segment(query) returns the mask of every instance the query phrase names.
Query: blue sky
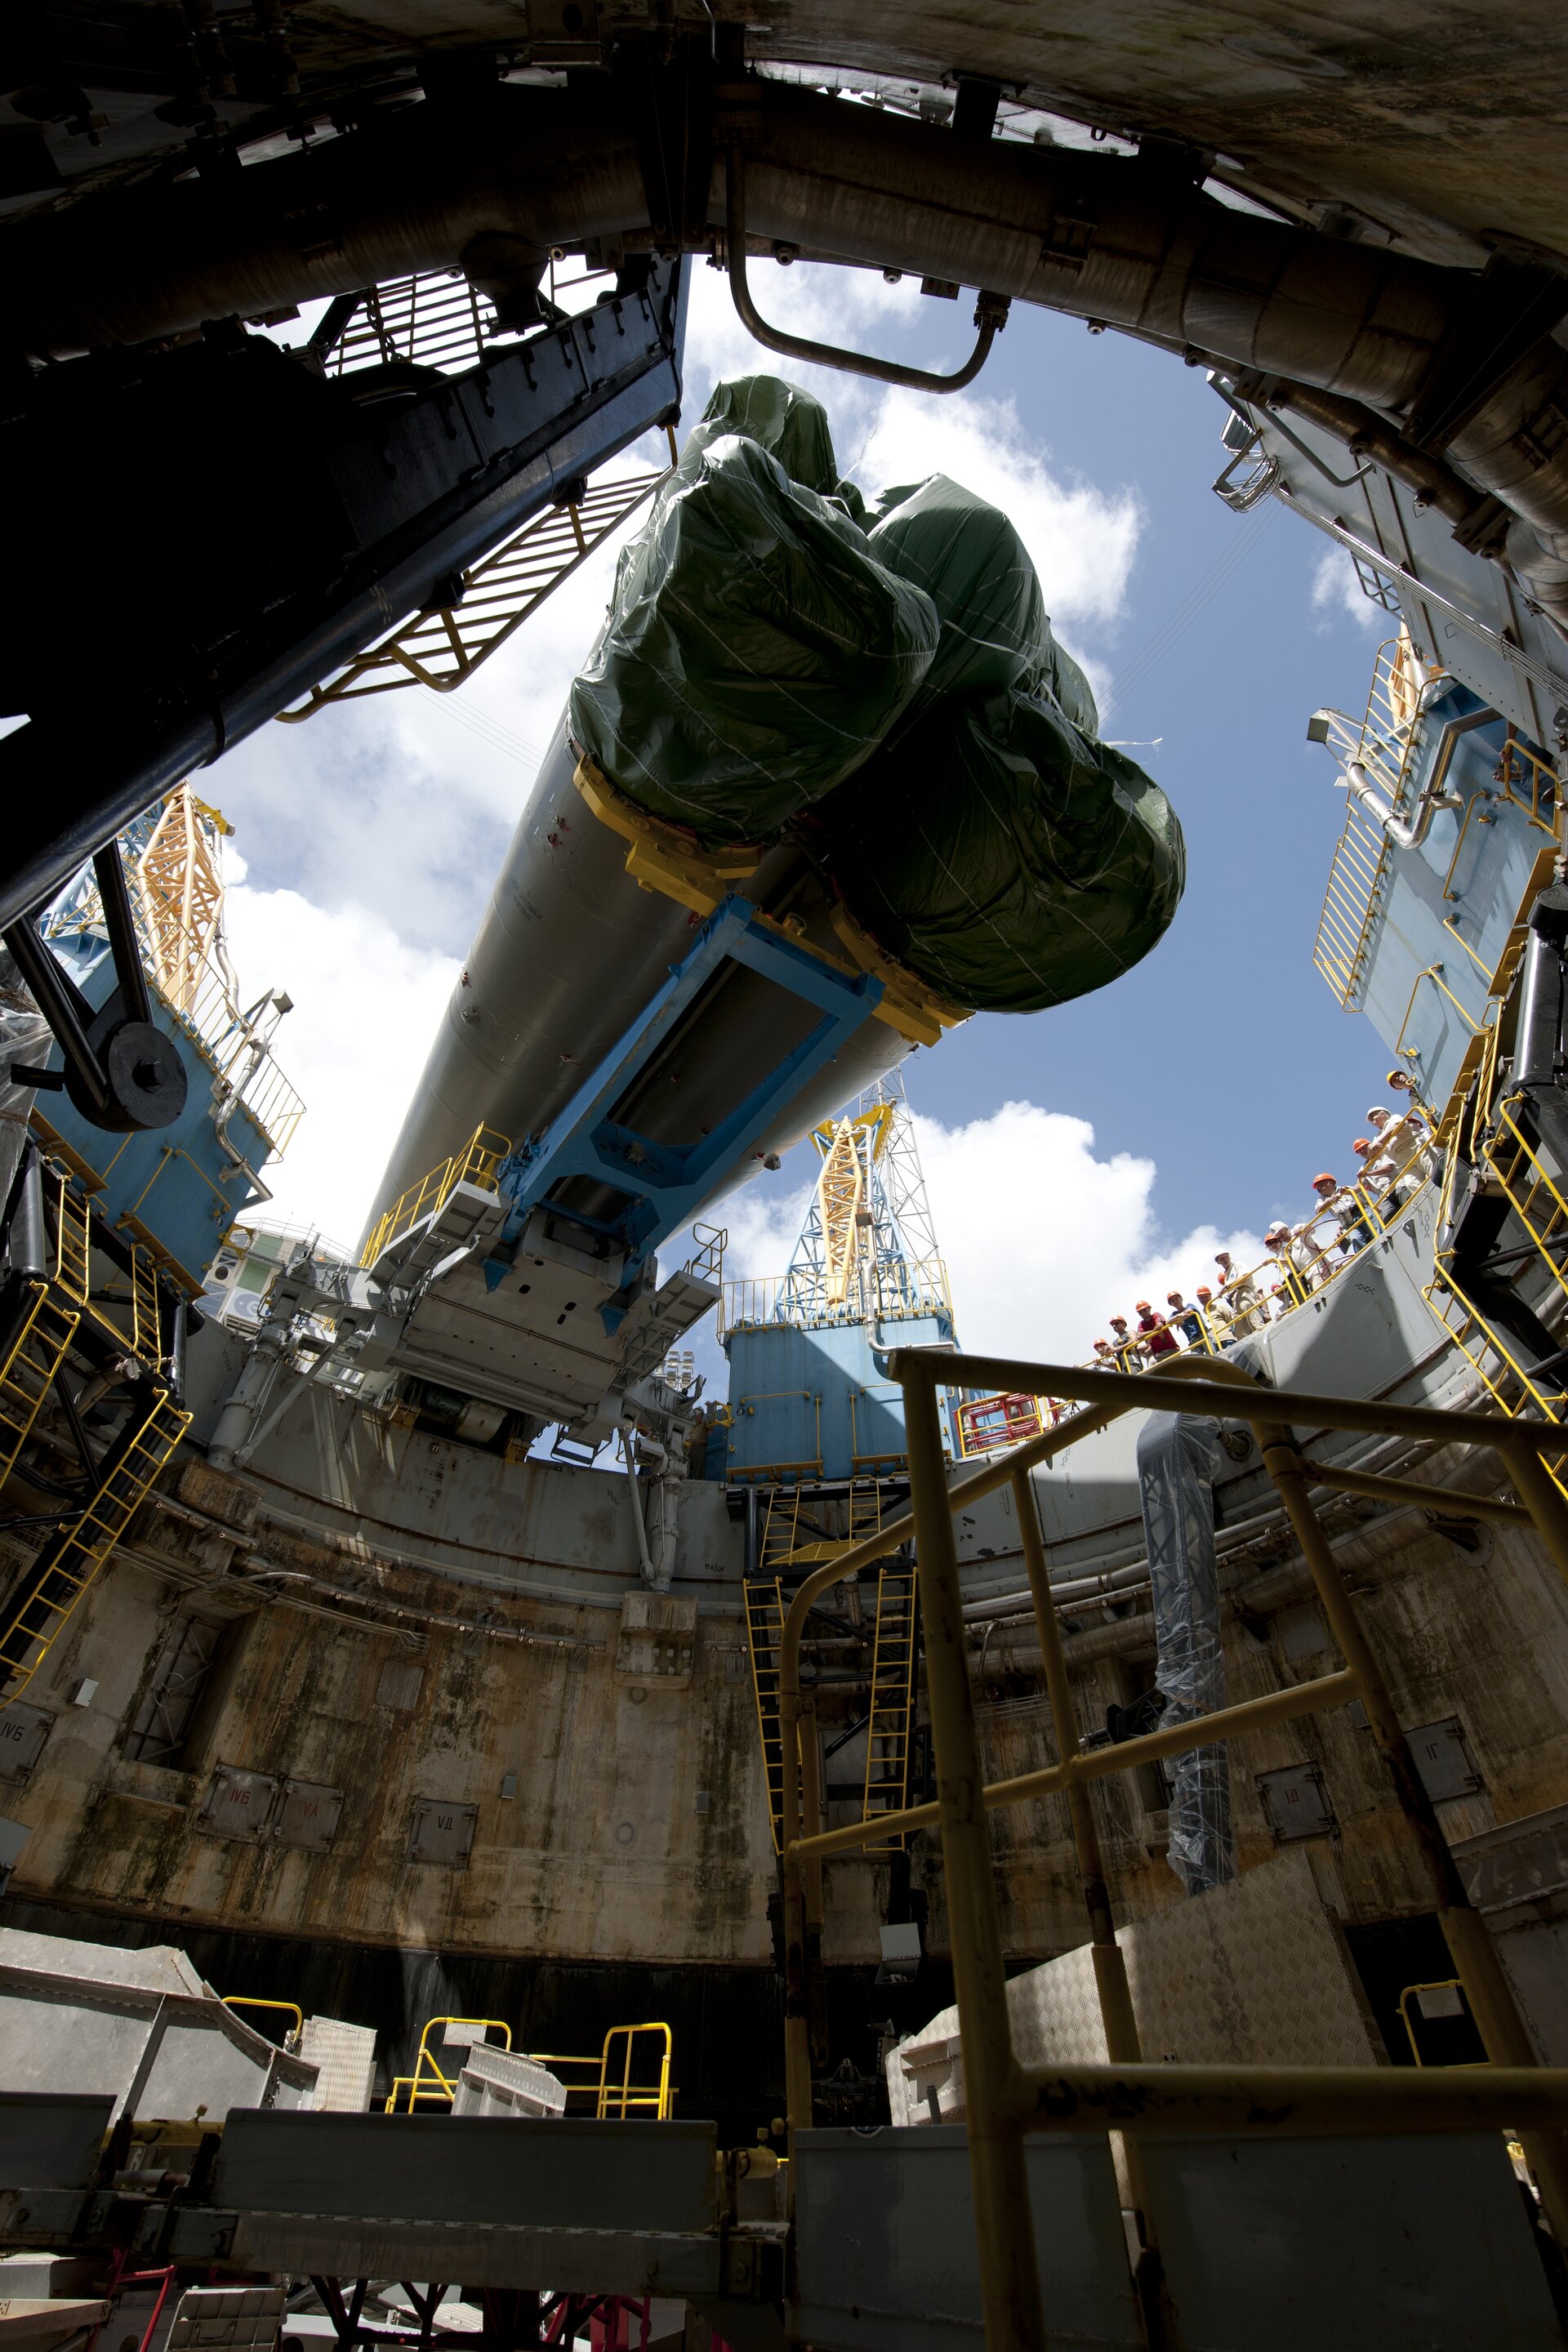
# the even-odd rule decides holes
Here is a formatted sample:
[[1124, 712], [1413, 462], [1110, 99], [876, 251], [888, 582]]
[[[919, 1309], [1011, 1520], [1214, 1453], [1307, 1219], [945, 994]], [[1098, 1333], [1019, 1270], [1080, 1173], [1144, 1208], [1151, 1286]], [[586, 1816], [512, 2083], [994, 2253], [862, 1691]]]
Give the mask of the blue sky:
[[[1188, 838], [1188, 892], [1170, 933], [1146, 962], [1104, 992], [1036, 1017], [983, 1016], [906, 1066], [910, 1097], [921, 1116], [938, 1213], [971, 1345], [1021, 1344], [1009, 1251], [1034, 1258], [1031, 1316], [1048, 1311], [1051, 1343], [1081, 1355], [1124, 1288], [1205, 1278], [1216, 1235], [1244, 1244], [1277, 1213], [1302, 1215], [1318, 1169], [1343, 1173], [1391, 1057], [1363, 1019], [1342, 1013], [1310, 963], [1317, 918], [1343, 809], [1328, 754], [1305, 741], [1307, 716], [1322, 701], [1360, 711], [1387, 617], [1362, 600], [1325, 541], [1273, 502], [1239, 520], [1213, 496], [1225, 411], [1201, 374], [1121, 337], [1019, 307], [973, 394], [885, 397], [861, 380], [793, 368], [757, 349], [732, 319], [721, 277], [698, 269], [689, 357], [689, 422], [718, 374], [756, 365], [806, 380], [828, 404], [842, 461], [869, 487], [942, 467], [1016, 503], [1065, 638], [1108, 691], [1107, 737], [1130, 741], [1173, 801]], [[284, 1208], [351, 1242], [566, 685], [588, 645], [609, 588], [606, 555], [544, 608], [458, 698], [401, 693], [266, 733], [229, 756], [209, 784], [235, 823], [246, 881], [232, 896], [230, 924], [246, 983], [283, 981], [300, 1005], [282, 1043], [313, 1111], [278, 1189]], [[969, 310], [868, 274], [754, 268], [758, 302], [779, 321], [929, 365], [953, 365], [969, 347]], [[779, 1271], [809, 1169], [803, 1156], [732, 1205], [735, 1274]]]
[[1312, 599], [1326, 542], [1272, 501], [1238, 519], [1212, 494], [1225, 412], [1203, 376], [1147, 348], [1047, 314], [1022, 314], [1008, 326], [986, 390], [1009, 394], [1058, 467], [1135, 493], [1142, 522], [1124, 608], [1113, 624], [1076, 628], [1072, 635], [1118, 683], [1104, 733], [1160, 747], [1133, 751], [1168, 792], [1186, 832], [1189, 883], [1179, 915], [1158, 950], [1110, 990], [1029, 1020], [982, 1015], [961, 1038], [917, 1065], [920, 1108], [950, 1122], [972, 1118], [1014, 1092], [1090, 1120], [1099, 1150], [1145, 1152], [1157, 1159], [1156, 1208], [1165, 1226], [1253, 1224], [1301, 1203], [1319, 1167], [1342, 1170], [1391, 1058], [1363, 1019], [1342, 1013], [1310, 961], [1317, 920], [1344, 805], [1327, 752], [1305, 742], [1307, 717], [1321, 702], [1361, 710], [1384, 616], [1367, 604], [1365, 623], [1339, 597]]

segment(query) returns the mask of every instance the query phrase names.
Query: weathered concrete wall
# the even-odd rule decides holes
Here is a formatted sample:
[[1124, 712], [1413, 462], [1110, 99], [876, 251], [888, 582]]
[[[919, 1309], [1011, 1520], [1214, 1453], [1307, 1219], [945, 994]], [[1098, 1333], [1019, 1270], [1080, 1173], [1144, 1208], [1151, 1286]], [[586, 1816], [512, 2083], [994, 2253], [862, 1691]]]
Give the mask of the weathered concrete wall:
[[[1336, 1545], [1407, 1730], [1457, 1717], [1483, 1788], [1437, 1803], [1438, 1819], [1452, 1843], [1568, 1801], [1568, 1592], [1531, 1534], [1503, 1528], [1482, 1536], [1479, 1553], [1469, 1554], [1410, 1512], [1384, 1514]], [[1325, 1896], [1345, 1920], [1372, 1920], [1432, 1908], [1432, 1900], [1370, 1733], [1344, 1708], [1237, 1738], [1229, 1748], [1237, 1858], [1244, 1871], [1276, 1850], [1256, 1778], [1293, 1763], [1317, 1764], [1335, 1818], [1331, 1833], [1307, 1842]], [[1235, 1702], [1331, 1672], [1338, 1664], [1300, 1558], [1287, 1543], [1279, 1564], [1233, 1581], [1225, 1640], [1228, 1696]], [[1007, 1893], [1008, 1948], [1030, 1954], [1083, 1939], [1065, 1800], [1053, 1798], [991, 1819]], [[1121, 1916], [1138, 1917], [1185, 1899], [1164, 1861], [1165, 1813], [1147, 1772], [1097, 1782], [1092, 1792]], [[1008, 1777], [1055, 1759], [1047, 1702], [1036, 1688], [1037, 1658], [1019, 1631], [992, 1641], [980, 1717], [987, 1778]], [[1148, 1619], [1142, 1615], [1068, 1646], [1100, 1651], [1073, 1670], [1080, 1734], [1102, 1727], [1107, 1707], [1152, 1683], [1155, 1655]]]
[[[771, 1952], [765, 1904], [773, 1879], [749, 1667], [731, 1620], [696, 1629], [689, 1675], [617, 1675], [617, 1615], [533, 1599], [474, 1597], [473, 1631], [434, 1628], [419, 1641], [259, 1600], [244, 1575], [202, 1575], [199, 1556], [213, 1539], [152, 1507], [131, 1549], [89, 1595], [27, 1697], [56, 1718], [39, 1766], [3, 1801], [34, 1829], [16, 1889], [182, 1919], [314, 1936], [600, 1958], [763, 1961]], [[124, 1759], [121, 1750], [170, 1627], [182, 1608], [231, 1616], [220, 1696], [178, 1769]], [[196, 1818], [218, 1764], [341, 1790], [342, 1809], [331, 1852], [208, 1833]], [[423, 1799], [477, 1808], [471, 1851], [463, 1867], [408, 1858], [416, 1806]], [[377, 1601], [420, 1612], [452, 1608], [449, 1584], [385, 1570], [371, 1578]], [[66, 1703], [84, 1675], [99, 1685], [86, 1708]], [[328, 1553], [311, 1564], [342, 1580], [342, 1562]], [[163, 1580], [173, 1568], [195, 1586], [183, 1593]], [[296, 1540], [290, 1563], [311, 1557]]]
[[[434, 1626], [417, 1648], [395, 1633], [267, 1602], [223, 1563], [210, 1520], [226, 1484], [202, 1470], [183, 1482], [207, 1518], [150, 1513], [28, 1695], [55, 1724], [31, 1780], [4, 1787], [0, 1805], [35, 1831], [14, 1880], [17, 1894], [226, 1929], [564, 1959], [768, 1965], [773, 1867], [743, 1628], [719, 1612], [696, 1619], [689, 1675], [617, 1672], [618, 1615], [605, 1608], [489, 1592], [468, 1597], [470, 1630]], [[1505, 1528], [1468, 1554], [1413, 1513], [1385, 1513], [1338, 1542], [1407, 1726], [1458, 1716], [1484, 1788], [1438, 1808], [1455, 1840], [1568, 1801], [1568, 1597], [1531, 1537]], [[1231, 1762], [1238, 1854], [1243, 1869], [1275, 1851], [1255, 1776], [1308, 1759], [1321, 1769], [1336, 1827], [1308, 1847], [1325, 1895], [1352, 1922], [1431, 1908], [1369, 1734], [1343, 1710], [1236, 1741]], [[1226, 1628], [1228, 1688], [1236, 1699], [1327, 1671], [1333, 1662], [1300, 1562], [1278, 1537], [1271, 1565], [1237, 1561]], [[1079, 1943], [1085, 1931], [1063, 1801], [992, 1816], [1009, 1952], [1038, 1959]], [[121, 1749], [172, 1622], [187, 1609], [233, 1617], [216, 1692], [178, 1769], [125, 1760]], [[341, 1790], [342, 1812], [330, 1853], [210, 1834], [195, 1818], [219, 1763]], [[1026, 1771], [1056, 1753], [1037, 1664], [1020, 1627], [986, 1643], [979, 1717], [988, 1778]], [[1184, 1899], [1163, 1859], [1165, 1817], [1148, 1773], [1099, 1783], [1095, 1796], [1121, 1916], [1140, 1917]], [[1152, 1644], [1135, 1604], [1132, 1618], [1071, 1639], [1080, 1731], [1152, 1680]], [[873, 1961], [889, 1881], [887, 1859], [843, 1857], [828, 1865], [825, 1956], [832, 1966]], [[420, 1799], [478, 1809], [466, 1867], [409, 1860], [410, 1834]], [[355, 1591], [411, 1612], [458, 1609], [449, 1580], [378, 1566], [366, 1555]], [[241, 1540], [337, 1580], [353, 1607], [342, 1559], [261, 1519]], [[946, 1948], [939, 1851], [932, 1833], [915, 1840], [911, 1875], [929, 1900], [928, 1946]], [[853, 1685], [817, 1697], [825, 1738], [855, 1718]], [[99, 1684], [89, 1707], [66, 1703], [83, 1675]]]

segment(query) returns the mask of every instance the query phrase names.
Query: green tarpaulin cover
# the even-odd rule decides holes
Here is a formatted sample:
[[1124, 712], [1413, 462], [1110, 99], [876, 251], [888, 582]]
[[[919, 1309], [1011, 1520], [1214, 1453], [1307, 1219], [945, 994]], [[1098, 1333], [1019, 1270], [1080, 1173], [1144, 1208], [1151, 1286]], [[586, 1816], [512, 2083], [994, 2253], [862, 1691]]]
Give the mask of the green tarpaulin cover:
[[882, 746], [818, 813], [818, 839], [847, 908], [881, 946], [945, 996], [977, 1009], [1037, 1011], [1101, 987], [1150, 951], [1173, 917], [1185, 879], [1182, 830], [1163, 792], [1131, 760], [1097, 740], [1098, 712], [1083, 673], [1054, 641], [1033, 562], [1004, 513], [941, 475], [922, 485], [883, 493], [869, 544], [885, 564], [927, 591], [942, 620], [939, 646], [921, 688]]
[[726, 433], [740, 433], [767, 450], [798, 485], [826, 496], [842, 493], [827, 415], [821, 403], [806, 392], [773, 375], [761, 373], [725, 379], [716, 385], [702, 416], [683, 445], [682, 459], [694, 456]]
[[[728, 430], [699, 445], [694, 434], [639, 536], [622, 554], [606, 628], [570, 695], [571, 733], [615, 785], [653, 815], [689, 827], [703, 843], [763, 839], [841, 783], [882, 739], [921, 684], [938, 642], [937, 614], [925, 592], [875, 561], [867, 536], [835, 500], [804, 485], [756, 440]], [[837, 480], [830, 443], [818, 451], [813, 402], [768, 378], [788, 402], [749, 401], [745, 413], [764, 415], [797, 466], [820, 458], [831, 489]]]
[[977, 1009], [1033, 1013], [1102, 987], [1148, 953], [1172, 921], [1185, 881], [1182, 830], [1163, 793], [1131, 759], [1075, 729], [1049, 697], [1012, 690], [985, 699], [946, 699], [897, 744], [881, 750], [820, 812], [830, 866], [849, 910], [883, 948], [947, 998]]
[[873, 518], [870, 544], [879, 560], [932, 595], [942, 625], [938, 651], [905, 724], [912, 731], [937, 695], [987, 694], [1013, 687], [1050, 691], [1073, 724], [1094, 733], [1099, 722], [1093, 697], [1082, 670], [1054, 639], [1034, 564], [1013, 524], [1001, 510], [940, 473], [921, 484], [884, 490]]

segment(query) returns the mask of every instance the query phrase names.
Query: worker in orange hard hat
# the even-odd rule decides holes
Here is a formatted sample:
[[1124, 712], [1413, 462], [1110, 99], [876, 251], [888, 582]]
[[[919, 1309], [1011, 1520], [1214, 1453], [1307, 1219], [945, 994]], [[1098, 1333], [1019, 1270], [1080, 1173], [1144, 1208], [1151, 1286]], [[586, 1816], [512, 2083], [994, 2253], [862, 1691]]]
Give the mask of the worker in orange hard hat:
[[[1189, 1306], [1179, 1290], [1173, 1290], [1166, 1296], [1169, 1319], [1184, 1336], [1190, 1349], [1202, 1349], [1204, 1342], [1204, 1327], [1200, 1307]], [[1200, 1301], [1210, 1294], [1201, 1291], [1197, 1294]]]
[[[1324, 1172], [1314, 1178], [1312, 1188], [1322, 1206], [1313, 1223], [1320, 1223], [1325, 1214], [1332, 1218], [1335, 1228], [1334, 1240], [1346, 1259], [1360, 1251], [1370, 1237], [1358, 1202], [1348, 1187], [1342, 1187], [1334, 1175]], [[1318, 1279], [1324, 1279], [1331, 1269], [1324, 1263], [1319, 1267]]]
[[[1215, 1346], [1226, 1346], [1236, 1334], [1232, 1327], [1237, 1324], [1226, 1296], [1216, 1299], [1209, 1286], [1198, 1286], [1195, 1297], [1209, 1340]], [[1252, 1327], [1241, 1323], [1237, 1328], [1244, 1330]]]
[[1136, 1301], [1138, 1317], [1137, 1334], [1151, 1361], [1180, 1350], [1180, 1342], [1169, 1324], [1155, 1317], [1151, 1301]]
[[1144, 1360], [1141, 1343], [1130, 1331], [1127, 1317], [1113, 1314], [1109, 1319], [1113, 1336], [1112, 1343], [1120, 1370], [1131, 1373], [1142, 1369]]

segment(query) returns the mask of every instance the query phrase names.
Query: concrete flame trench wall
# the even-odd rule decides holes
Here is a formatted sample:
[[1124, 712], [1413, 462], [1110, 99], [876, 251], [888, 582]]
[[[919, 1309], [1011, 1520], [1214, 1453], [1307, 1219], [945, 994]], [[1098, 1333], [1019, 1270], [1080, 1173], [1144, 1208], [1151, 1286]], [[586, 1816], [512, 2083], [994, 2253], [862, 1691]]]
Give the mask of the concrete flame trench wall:
[[[558, 2009], [607, 2023], [681, 2005], [744, 2060], [763, 2095], [773, 2062], [772, 1855], [737, 1577], [741, 1537], [719, 1487], [684, 1487], [679, 1633], [623, 1646], [616, 1600], [642, 1595], [622, 1480], [477, 1454], [314, 1402], [301, 1407], [253, 1482], [229, 1480], [187, 1460], [89, 1595], [0, 1743], [0, 1808], [32, 1830], [0, 1917], [192, 1945], [237, 1991], [382, 1969], [411, 2016], [447, 1981], [489, 2013], [521, 2017], [537, 1999], [555, 2037]], [[1345, 1501], [1331, 1528], [1411, 1727], [1457, 1720], [1476, 1782], [1439, 1806], [1457, 1843], [1568, 1804], [1568, 1596], [1522, 1533], [1500, 1528], [1468, 1551], [1420, 1517]], [[1238, 1853], [1244, 1871], [1276, 1850], [1261, 1776], [1315, 1769], [1332, 1819], [1307, 1849], [1326, 1902], [1347, 1925], [1401, 1917], [1426, 1907], [1368, 1735], [1345, 1710], [1238, 1742], [1232, 1753]], [[1326, 1639], [1289, 1540], [1266, 1525], [1226, 1570], [1227, 1683], [1237, 1699], [1324, 1670]], [[949, 1998], [939, 1965], [905, 1995], [870, 1987], [890, 1882], [887, 1860], [843, 1858], [828, 1865], [825, 1943], [830, 1993], [858, 2064], [875, 2064], [873, 2020], [917, 2027]], [[993, 1818], [1009, 1955], [1041, 1961], [1084, 1941], [1064, 1806], [1054, 1801]], [[1026, 1770], [1051, 1755], [1049, 1719], [1026, 1627], [999, 1628], [974, 1659], [988, 1778]], [[1098, 1788], [1119, 1916], [1145, 1918], [1182, 1899], [1165, 1864], [1162, 1790], [1141, 1778]], [[330, 1844], [217, 1834], [201, 1820], [219, 1765], [338, 1799]], [[1135, 1601], [1130, 1617], [1082, 1616], [1068, 1641], [1083, 1729], [1152, 1680], [1148, 1620]], [[216, 1629], [217, 1657], [176, 1756], [126, 1753], [182, 1621], [194, 1614]], [[1016, 1528], [997, 1505], [959, 1523], [975, 1589], [1017, 1582]], [[1079, 1565], [1093, 1522], [1120, 1532], [1126, 1497], [1107, 1457], [1079, 1538], [1053, 1528], [1064, 1567]], [[931, 1954], [946, 1948], [936, 1841], [921, 1837], [910, 1858]], [[1348, 1304], [1300, 1318], [1315, 1348], [1341, 1312], [1371, 1315], [1379, 1276], [1335, 1286]], [[824, 1685], [817, 1706], [828, 1737], [855, 1718], [854, 1690]], [[1255, 1508], [1245, 1466], [1226, 1491], [1226, 1520]], [[342, 1619], [396, 1608], [416, 1638]]]

